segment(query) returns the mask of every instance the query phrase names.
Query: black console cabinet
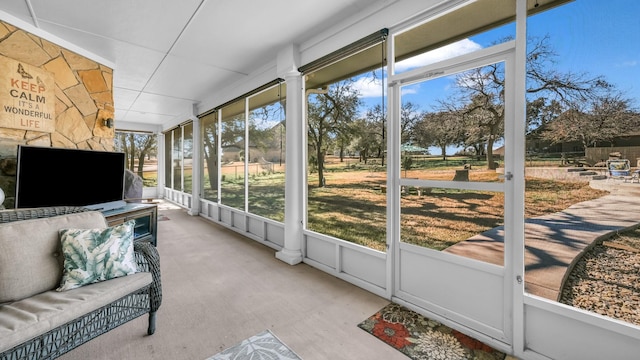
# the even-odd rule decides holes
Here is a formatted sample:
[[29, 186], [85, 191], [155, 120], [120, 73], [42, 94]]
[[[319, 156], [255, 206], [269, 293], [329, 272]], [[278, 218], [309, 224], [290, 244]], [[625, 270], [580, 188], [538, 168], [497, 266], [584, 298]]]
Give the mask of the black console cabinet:
[[111, 210], [103, 212], [109, 226], [118, 225], [130, 220], [135, 220], [134, 237], [134, 241], [146, 241], [152, 243], [155, 247], [157, 244], [157, 204], [137, 203], [127, 203], [125, 207], [119, 209]]

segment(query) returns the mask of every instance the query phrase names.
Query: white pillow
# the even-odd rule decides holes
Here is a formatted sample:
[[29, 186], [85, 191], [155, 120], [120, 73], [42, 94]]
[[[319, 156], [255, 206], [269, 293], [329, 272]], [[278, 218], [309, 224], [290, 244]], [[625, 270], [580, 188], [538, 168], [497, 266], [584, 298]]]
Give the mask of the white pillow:
[[137, 269], [133, 248], [135, 220], [104, 229], [61, 229], [59, 232], [64, 258], [63, 276], [57, 291], [64, 291], [80, 287], [85, 285], [135, 273]]

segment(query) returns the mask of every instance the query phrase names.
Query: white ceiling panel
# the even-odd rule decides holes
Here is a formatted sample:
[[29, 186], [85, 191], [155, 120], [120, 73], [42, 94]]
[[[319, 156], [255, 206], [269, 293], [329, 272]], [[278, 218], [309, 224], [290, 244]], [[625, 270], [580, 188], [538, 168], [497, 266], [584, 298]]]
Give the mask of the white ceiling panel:
[[192, 108], [193, 100], [169, 97], [160, 95], [156, 95], [148, 93], [141, 93], [135, 103], [131, 106], [130, 110], [143, 113], [149, 113], [173, 116], [183, 115], [190, 112]]
[[235, 81], [244, 76], [236, 73], [205, 65], [183, 58], [177, 58], [169, 55], [163, 62], [157, 72], [151, 79], [144, 91], [181, 98], [188, 98], [195, 101], [200, 97], [206, 94], [207, 90], [212, 89], [216, 83], [223, 81], [227, 83]]
[[[257, 66], [264, 64], [264, 59], [275, 59], [278, 51], [290, 43], [300, 43], [333, 24], [353, 14], [343, 10], [362, 0], [331, 0], [323, 1], [323, 6], [310, 8], [308, 3], [301, 1], [272, 1], [238, 0], [224, 3], [208, 1], [194, 18], [172, 50], [172, 55], [181, 56], [187, 54], [194, 60], [224, 69], [248, 75]], [[314, 16], [308, 16], [311, 10]], [[244, 9], [251, 9], [248, 14]], [[286, 21], [281, 20], [286, 15]], [[192, 49], [199, 49], [191, 53]]]
[[100, 36], [104, 38], [117, 40], [156, 50], [165, 51], [169, 49], [187, 22], [203, 0], [107, 0], [30, 0], [41, 27], [46, 31], [49, 24], [60, 26]]
[[55, 24], [39, 23], [40, 29], [52, 34], [55, 34], [59, 39], [64, 39], [77, 46], [110, 61], [114, 62], [116, 55], [116, 48], [115, 43], [112, 39], [104, 38], [95, 34], [77, 30], [68, 27], [60, 26]]
[[102, 58], [115, 66], [113, 83], [116, 121], [157, 125], [170, 124], [186, 114], [193, 104], [210, 102], [212, 93], [233, 84], [259, 69], [274, 64], [280, 50], [291, 44], [300, 44], [318, 36], [318, 32], [326, 30], [368, 8], [396, 0], [325, 0], [320, 3], [296, 0], [232, 0], [1, 0], [0, 10], [54, 36]]
[[[122, 118], [116, 119], [128, 122], [152, 125], [164, 124], [169, 122], [175, 119], [175, 116], [144, 112], [127, 111]], [[118, 123], [116, 120], [116, 127], [118, 127]]]
[[139, 96], [141, 92], [127, 89], [119, 88], [113, 88], [113, 96], [116, 110], [120, 109], [123, 110], [129, 110]]
[[[120, 42], [115, 42], [116, 53], [114, 75], [114, 86], [132, 90], [143, 90], [151, 77], [163, 61], [165, 54], [157, 51]], [[136, 66], [131, 66], [131, 64], [136, 64]]]

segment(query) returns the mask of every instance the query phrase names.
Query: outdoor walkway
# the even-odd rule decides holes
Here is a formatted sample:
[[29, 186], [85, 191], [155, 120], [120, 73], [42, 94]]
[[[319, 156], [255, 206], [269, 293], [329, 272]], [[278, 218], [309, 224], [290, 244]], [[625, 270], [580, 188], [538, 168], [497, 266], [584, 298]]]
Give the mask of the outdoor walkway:
[[[616, 231], [640, 225], [640, 196], [627, 193], [615, 193], [593, 200], [576, 204], [561, 212], [525, 220], [525, 288], [528, 293], [554, 300], [558, 300], [565, 275], [568, 269], [591, 244], [602, 237], [613, 235]], [[504, 232], [503, 227], [498, 227], [447, 248], [443, 251], [503, 266]]]

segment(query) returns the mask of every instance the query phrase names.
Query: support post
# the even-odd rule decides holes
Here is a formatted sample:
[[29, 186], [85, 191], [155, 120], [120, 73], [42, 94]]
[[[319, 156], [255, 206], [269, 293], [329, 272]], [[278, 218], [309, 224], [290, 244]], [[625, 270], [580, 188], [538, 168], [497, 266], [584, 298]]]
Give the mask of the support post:
[[[200, 212], [200, 201], [201, 179], [200, 167], [202, 156], [202, 141], [193, 141], [192, 158], [192, 178], [191, 201], [190, 208], [188, 211], [188, 215], [197, 216]], [[201, 134], [200, 119], [197, 117], [195, 104], [194, 103], [191, 117], [193, 130], [192, 139], [201, 139]]]
[[171, 169], [165, 169], [165, 134], [160, 131], [157, 134], [157, 156], [158, 168], [156, 193], [156, 197], [160, 199], [165, 199], [165, 172]]
[[305, 200], [303, 191], [305, 163], [304, 155], [305, 151], [306, 128], [304, 124], [303, 107], [304, 103], [303, 92], [302, 74], [297, 71], [297, 65], [299, 61], [299, 54], [296, 46], [290, 46], [280, 53], [278, 59], [278, 74], [286, 80], [286, 123], [285, 190], [284, 248], [276, 253], [276, 257], [290, 265], [294, 265], [302, 262], [303, 221], [305, 208], [304, 204]]

